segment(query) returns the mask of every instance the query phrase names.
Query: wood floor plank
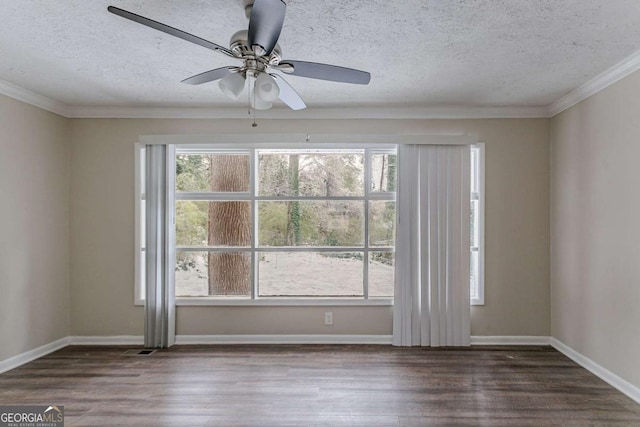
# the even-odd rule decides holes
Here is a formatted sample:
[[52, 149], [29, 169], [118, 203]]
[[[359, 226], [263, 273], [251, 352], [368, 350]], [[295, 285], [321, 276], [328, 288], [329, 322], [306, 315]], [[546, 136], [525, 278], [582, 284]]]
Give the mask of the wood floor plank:
[[327, 345], [241, 345], [237, 346], [178, 346], [146, 356], [124, 356], [124, 351], [132, 347], [68, 347], [16, 369], [0, 375], [0, 404], [64, 404], [66, 426], [166, 425], [209, 426], [490, 426], [640, 426], [640, 406], [607, 384], [550, 347], [399, 348], [387, 346]]

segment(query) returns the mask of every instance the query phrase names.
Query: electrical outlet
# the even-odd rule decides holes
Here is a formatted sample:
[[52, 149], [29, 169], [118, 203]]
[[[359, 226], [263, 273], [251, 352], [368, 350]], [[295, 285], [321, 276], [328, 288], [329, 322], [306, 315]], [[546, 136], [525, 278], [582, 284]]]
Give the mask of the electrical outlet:
[[325, 312], [324, 323], [326, 325], [333, 325], [333, 312]]

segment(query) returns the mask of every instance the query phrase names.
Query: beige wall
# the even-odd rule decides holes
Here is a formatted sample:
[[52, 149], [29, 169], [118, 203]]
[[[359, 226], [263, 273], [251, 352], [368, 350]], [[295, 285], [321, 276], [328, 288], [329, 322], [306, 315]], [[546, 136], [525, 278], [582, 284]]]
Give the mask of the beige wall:
[[551, 205], [552, 239], [551, 243], [552, 335], [572, 348], [640, 388], [640, 259], [640, 170], [638, 163], [640, 156], [640, 71], [635, 73], [564, 112], [552, 119], [551, 158]]
[[[71, 126], [71, 322], [73, 335], [141, 335], [143, 331], [143, 309], [133, 305], [134, 251], [134, 191], [133, 187], [134, 145], [140, 135], [272, 132], [407, 134], [421, 133], [444, 134], [471, 134], [486, 142], [487, 173], [486, 236], [486, 306], [472, 308], [472, 335], [549, 335], [549, 119], [456, 120], [277, 120], [261, 122], [257, 129], [251, 128], [249, 120], [72, 119]], [[345, 307], [318, 308], [304, 307], [177, 307], [177, 334], [392, 334], [392, 311], [390, 307], [369, 307], [356, 309]], [[326, 327], [321, 324], [325, 310], [334, 311], [334, 327]]]
[[61, 117], [4, 96], [0, 94], [0, 361], [67, 336], [69, 332], [69, 172], [68, 149], [68, 120]]

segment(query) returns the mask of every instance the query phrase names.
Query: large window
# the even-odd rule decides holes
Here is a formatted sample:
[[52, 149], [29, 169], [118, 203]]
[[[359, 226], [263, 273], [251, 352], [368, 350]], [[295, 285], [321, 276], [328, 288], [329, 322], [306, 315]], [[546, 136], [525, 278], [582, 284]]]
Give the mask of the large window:
[[206, 296], [263, 299], [295, 297], [372, 299], [393, 297], [393, 253], [395, 222], [395, 150], [362, 149], [354, 150], [343, 149], [268, 150], [258, 149], [228, 151], [198, 148], [176, 150], [176, 255], [175, 284], [177, 297], [197, 297]]
[[[323, 299], [380, 302], [393, 298], [396, 195], [396, 150], [392, 148], [342, 149], [262, 149], [222, 150], [211, 147], [185, 148], [177, 147], [175, 163], [175, 218], [175, 278], [176, 296], [194, 301], [275, 300]], [[477, 144], [471, 148], [471, 211], [470, 286], [471, 304], [484, 305], [484, 144]], [[142, 304], [144, 276], [144, 147], [136, 150], [137, 164], [136, 302]]]

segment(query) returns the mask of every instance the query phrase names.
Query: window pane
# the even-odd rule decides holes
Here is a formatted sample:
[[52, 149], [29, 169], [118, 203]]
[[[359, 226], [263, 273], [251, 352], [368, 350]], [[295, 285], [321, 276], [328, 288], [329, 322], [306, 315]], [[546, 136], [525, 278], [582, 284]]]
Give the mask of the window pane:
[[176, 201], [176, 246], [251, 246], [251, 202], [239, 201], [220, 202], [198, 201]]
[[140, 213], [139, 224], [140, 242], [141, 248], [144, 249], [146, 245], [146, 200], [142, 199], [140, 202]]
[[248, 192], [250, 187], [250, 156], [246, 154], [178, 154], [176, 158], [176, 185], [177, 191], [188, 192]]
[[139, 173], [138, 177], [140, 184], [140, 192], [141, 192], [140, 196], [144, 199], [146, 190], [146, 150], [143, 145], [139, 152], [139, 170], [138, 168]]
[[478, 287], [479, 283], [478, 278], [479, 280], [479, 264], [478, 260], [479, 255], [478, 251], [472, 251], [470, 255], [470, 282], [471, 284], [470, 295], [472, 299], [478, 297], [479, 293]]
[[470, 235], [471, 246], [478, 246], [479, 238], [479, 201], [475, 200], [472, 200], [470, 205], [471, 209]]
[[146, 282], [146, 219], [146, 200], [140, 200], [140, 215], [139, 222], [140, 244], [139, 264], [138, 269], [138, 276], [140, 292], [141, 298], [145, 298], [144, 297]]
[[145, 248], [141, 248], [139, 263], [138, 277], [139, 281], [140, 291], [140, 296], [143, 300], [145, 298], [146, 280], [146, 252]]
[[364, 192], [363, 174], [364, 156], [362, 152], [346, 153], [303, 153], [296, 154], [259, 152], [259, 196], [362, 196]]
[[176, 255], [175, 284], [177, 297], [194, 296], [251, 296], [250, 280], [251, 264], [251, 257], [249, 252], [192, 252], [178, 251]]
[[477, 149], [471, 148], [471, 174], [470, 172], [471, 179], [471, 193], [479, 193], [478, 180], [478, 173], [479, 153]]
[[369, 269], [368, 273], [369, 293], [369, 297], [393, 297], [394, 293], [394, 253], [390, 252], [369, 252]]
[[370, 188], [372, 192], [396, 192], [396, 154], [372, 154], [371, 159], [371, 186]]
[[372, 201], [369, 206], [369, 246], [382, 246], [386, 247], [395, 245], [395, 202], [377, 201]]
[[261, 252], [259, 256], [259, 295], [264, 297], [275, 296], [313, 296], [334, 297], [363, 296], [363, 253], [327, 252]]
[[364, 201], [283, 201], [281, 202], [259, 202], [258, 216], [259, 220], [259, 245], [264, 246], [364, 246], [363, 227]]

